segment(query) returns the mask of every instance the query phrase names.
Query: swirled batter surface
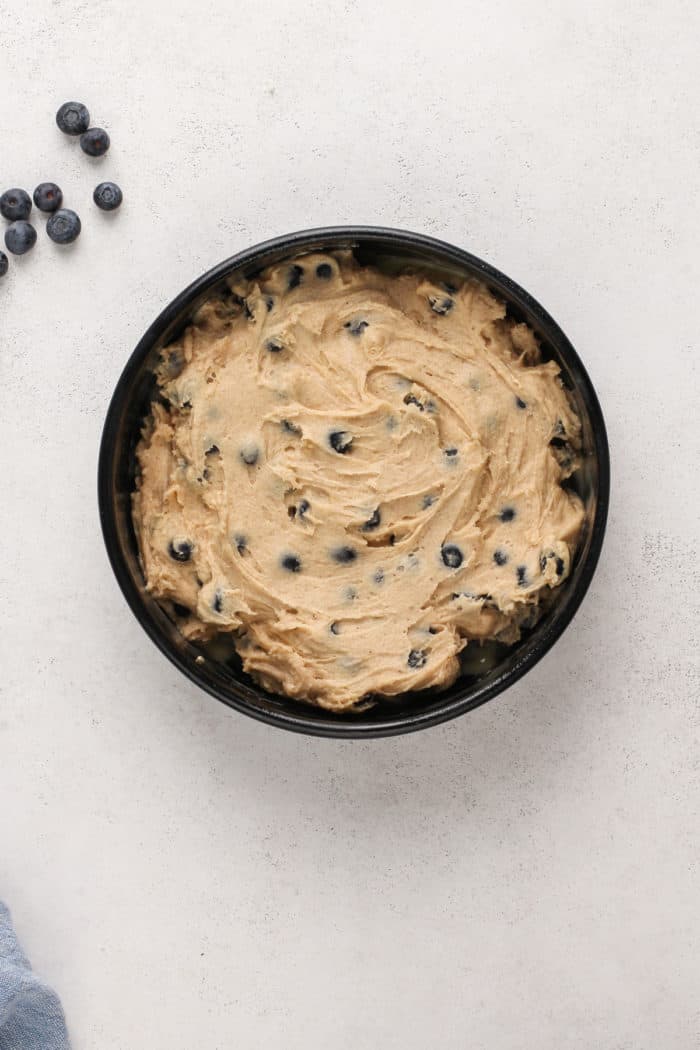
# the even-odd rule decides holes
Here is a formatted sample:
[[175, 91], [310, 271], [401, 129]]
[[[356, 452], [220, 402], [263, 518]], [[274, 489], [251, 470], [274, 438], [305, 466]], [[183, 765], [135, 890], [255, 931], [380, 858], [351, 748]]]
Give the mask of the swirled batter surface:
[[137, 450], [140, 478], [132, 509], [148, 588], [176, 614], [183, 634], [199, 640], [230, 632], [247, 671], [268, 689], [337, 710], [349, 709], [370, 697], [450, 684], [459, 671], [458, 653], [469, 643], [492, 638], [512, 643], [536, 617], [568, 574], [583, 520], [583, 504], [560, 484], [576, 467], [581, 429], [553, 362], [542, 363], [533, 332], [507, 318], [505, 308], [482, 284], [470, 279], [455, 289], [416, 275], [389, 276], [340, 254], [309, 255], [284, 263], [206, 303], [180, 340], [165, 350], [158, 376], [161, 393]]

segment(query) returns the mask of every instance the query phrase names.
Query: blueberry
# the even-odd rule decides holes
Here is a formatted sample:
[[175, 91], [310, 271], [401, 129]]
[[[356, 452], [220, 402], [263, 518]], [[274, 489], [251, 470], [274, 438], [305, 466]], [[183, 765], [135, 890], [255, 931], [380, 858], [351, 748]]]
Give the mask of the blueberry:
[[0, 278], [6, 275], [8, 271], [9, 265], [8, 257], [4, 252], [0, 251]]
[[241, 534], [237, 534], [234, 538], [235, 545], [238, 553], [242, 555], [246, 552], [247, 548], [247, 542], [246, 537]]
[[59, 244], [68, 244], [76, 240], [81, 231], [81, 221], [77, 214], [70, 209], [59, 209], [51, 215], [47, 223], [46, 230], [50, 239]]
[[284, 348], [282, 343], [279, 339], [271, 338], [266, 341], [265, 346], [266, 350], [271, 353], [280, 353]]
[[329, 443], [333, 450], [340, 454], [345, 454], [351, 451], [353, 441], [353, 437], [347, 431], [341, 430], [330, 432], [328, 439]]
[[517, 579], [518, 585], [523, 587], [527, 585], [527, 570], [525, 565], [521, 565], [516, 567]]
[[463, 555], [459, 547], [453, 544], [445, 544], [441, 550], [441, 557], [446, 567], [451, 568], [457, 568], [463, 563]]
[[45, 182], [38, 185], [35, 189], [33, 195], [34, 204], [40, 211], [48, 213], [56, 211], [61, 206], [63, 198], [62, 192], [58, 185], [52, 182]]
[[368, 520], [366, 520], [362, 526], [362, 531], [370, 531], [375, 529], [381, 524], [381, 513], [379, 508], [376, 508]]
[[259, 449], [253, 445], [248, 445], [241, 449], [239, 454], [243, 463], [248, 466], [253, 466], [258, 462], [259, 456]]
[[444, 455], [450, 458], [458, 456], [458, 449], [455, 447], [449, 447], [444, 449]]
[[108, 152], [110, 145], [110, 138], [108, 134], [104, 129], [97, 127], [90, 128], [81, 135], [80, 142], [81, 149], [88, 155], [92, 157], [100, 157]]
[[299, 286], [302, 280], [304, 273], [303, 267], [296, 264], [294, 264], [290, 269], [288, 273], [288, 289], [291, 290]]
[[424, 495], [422, 503], [423, 509], [427, 509], [435, 503], [436, 497], [431, 494]]
[[381, 568], [376, 570], [373, 576], [374, 582], [379, 585], [383, 583], [385, 579], [384, 571]]
[[115, 182], [103, 182], [97, 185], [93, 193], [93, 199], [98, 208], [105, 211], [112, 211], [119, 208], [123, 200], [123, 194], [121, 189]]
[[281, 423], [282, 429], [286, 432], [297, 436], [302, 434], [302, 428], [295, 423], [287, 419], [283, 419]]
[[268, 313], [272, 310], [274, 303], [274, 297], [268, 294], [265, 298], [265, 304]]
[[0, 197], [0, 214], [9, 221], [25, 220], [29, 217], [32, 206], [32, 202], [27, 191], [17, 188], [6, 190]]
[[215, 593], [212, 603], [212, 607], [214, 612], [218, 613], [222, 612], [224, 603], [223, 598], [221, 591], [217, 590]]
[[205, 456], [214, 455], [219, 453], [219, 447], [215, 444], [211, 444], [205, 451]]
[[410, 393], [405, 396], [403, 400], [405, 405], [416, 405], [420, 412], [424, 412], [424, 405], [414, 394]]
[[415, 669], [422, 668], [427, 663], [427, 654], [425, 650], [417, 649], [412, 649], [408, 655], [407, 662], [409, 667]]
[[66, 134], [71, 135], [79, 135], [88, 130], [90, 121], [90, 117], [89, 112], [85, 105], [77, 102], [67, 102], [62, 105], [57, 112], [56, 117], [56, 123], [60, 130]]
[[193, 543], [188, 540], [172, 540], [168, 547], [168, 553], [172, 559], [181, 562], [186, 562], [190, 560], [194, 547]]
[[454, 300], [448, 296], [441, 297], [429, 296], [429, 303], [432, 311], [437, 314], [443, 316], [450, 312], [454, 306]]
[[357, 337], [362, 334], [363, 331], [369, 324], [366, 320], [354, 319], [345, 323], [344, 327], [349, 330], [350, 334]]
[[516, 516], [516, 510], [512, 507], [508, 506], [503, 508], [499, 513], [499, 517], [502, 522], [507, 523], [512, 521]]
[[331, 265], [327, 263], [320, 263], [316, 268], [316, 275], [319, 279], [326, 280], [331, 279], [333, 271]]
[[342, 546], [332, 550], [332, 558], [337, 562], [341, 564], [349, 564], [356, 560], [357, 556], [356, 550], [348, 546]]
[[516, 405], [519, 409], [523, 410], [527, 408], [527, 403], [523, 399], [516, 395], [515, 400]]
[[334, 621], [330, 624], [329, 629], [332, 634], [337, 636], [340, 632], [340, 628], [337, 621]]
[[499, 549], [494, 552], [493, 557], [494, 562], [499, 566], [505, 565], [508, 561], [508, 555], [502, 550]]
[[28, 222], [22, 220], [11, 223], [6, 230], [5, 235], [5, 243], [7, 248], [12, 254], [21, 255], [29, 251], [36, 244], [37, 234], [35, 228]]
[[302, 499], [299, 503], [297, 508], [299, 517], [303, 518], [310, 508], [310, 504], [308, 500]]
[[281, 559], [281, 566], [286, 570], [293, 573], [298, 573], [301, 569], [301, 561], [298, 556], [292, 554], [286, 555]]
[[556, 575], [560, 577], [563, 575], [565, 567], [564, 561], [561, 557], [557, 556], [555, 560], [555, 567]]

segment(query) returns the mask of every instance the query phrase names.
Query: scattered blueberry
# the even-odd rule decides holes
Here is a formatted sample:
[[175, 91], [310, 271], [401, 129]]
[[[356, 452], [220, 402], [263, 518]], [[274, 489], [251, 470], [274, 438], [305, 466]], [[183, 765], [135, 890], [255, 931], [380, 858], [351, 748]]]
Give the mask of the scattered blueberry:
[[525, 565], [519, 565], [516, 570], [518, 585], [523, 587], [527, 585], [527, 570]]
[[298, 513], [299, 517], [303, 518], [310, 508], [310, 504], [308, 500], [302, 499], [298, 505]]
[[67, 102], [62, 105], [57, 112], [56, 117], [56, 123], [60, 130], [66, 134], [71, 135], [79, 135], [88, 130], [90, 122], [90, 117], [89, 112], [85, 105], [77, 102]]
[[266, 350], [271, 353], [278, 353], [282, 351], [284, 347], [280, 340], [275, 338], [271, 338], [266, 341], [265, 346]]
[[435, 503], [436, 497], [431, 494], [424, 494], [422, 503], [423, 509], [427, 509]]
[[286, 570], [293, 573], [298, 573], [301, 569], [301, 561], [298, 556], [289, 554], [291, 555], [285, 555], [281, 560], [282, 567]]
[[450, 458], [458, 456], [458, 449], [455, 447], [444, 448], [444, 455]]
[[451, 568], [457, 568], [463, 563], [463, 556], [459, 547], [453, 544], [445, 544], [441, 550], [441, 557], [446, 567]]
[[288, 288], [291, 290], [299, 286], [301, 282], [304, 272], [303, 267], [295, 264], [289, 269], [288, 280]]
[[516, 515], [516, 510], [512, 507], [505, 507], [500, 511], [499, 516], [501, 522], [507, 523], [512, 521]]
[[241, 449], [239, 454], [243, 463], [248, 466], [253, 466], [258, 462], [259, 456], [259, 449], [253, 445], [248, 445]]
[[430, 306], [432, 311], [437, 314], [443, 316], [450, 312], [454, 306], [454, 301], [450, 296], [440, 297], [431, 296], [429, 299]]
[[409, 652], [407, 662], [409, 667], [415, 669], [422, 668], [427, 663], [427, 654], [425, 650], [417, 649], [413, 649]]
[[320, 263], [316, 268], [316, 275], [319, 279], [326, 280], [330, 279], [333, 273], [331, 265], [327, 263]]
[[356, 550], [348, 546], [342, 546], [332, 550], [332, 556], [335, 561], [341, 564], [348, 564], [352, 562], [357, 558], [357, 554]]
[[350, 452], [353, 442], [353, 437], [346, 431], [340, 430], [330, 432], [328, 440], [331, 447], [339, 454], [345, 454]]
[[564, 561], [561, 557], [557, 556], [555, 560], [555, 567], [556, 575], [560, 577], [563, 575], [565, 567]]
[[58, 185], [52, 182], [45, 182], [38, 185], [35, 189], [33, 195], [34, 204], [40, 211], [48, 213], [56, 211], [61, 206], [63, 198], [62, 192]]
[[70, 209], [59, 209], [51, 215], [47, 222], [46, 231], [51, 240], [59, 244], [68, 244], [76, 240], [81, 231], [81, 221], [77, 214]]
[[340, 628], [337, 621], [333, 621], [330, 625], [329, 629], [332, 634], [337, 636], [340, 632]]
[[211, 444], [205, 451], [205, 456], [214, 455], [219, 453], [219, 447], [215, 444]]
[[25, 220], [29, 217], [32, 206], [32, 201], [28, 194], [25, 190], [17, 188], [6, 190], [0, 197], [0, 214], [9, 221]]
[[366, 320], [355, 319], [345, 323], [344, 327], [349, 330], [350, 334], [354, 336], [358, 336], [362, 334], [363, 331], [369, 324]]
[[123, 194], [121, 189], [115, 182], [103, 182], [97, 185], [93, 193], [93, 199], [98, 208], [105, 211], [113, 211], [120, 207], [123, 200]]
[[169, 545], [168, 552], [172, 559], [181, 562], [186, 562], [190, 560], [194, 547], [190, 541], [186, 540], [172, 540]]
[[493, 559], [496, 565], [501, 566], [505, 565], [508, 561], [508, 556], [503, 550], [497, 549], [493, 555]]
[[37, 234], [35, 228], [28, 222], [21, 220], [10, 224], [6, 230], [5, 235], [5, 243], [7, 248], [12, 254], [21, 255], [29, 251], [36, 244]]
[[110, 145], [110, 138], [108, 134], [104, 129], [97, 127], [90, 128], [81, 135], [80, 142], [81, 149], [88, 155], [92, 157], [100, 157], [108, 152]]
[[286, 432], [297, 436], [302, 434], [302, 428], [297, 424], [287, 419], [283, 419], [281, 423], [282, 429]]
[[420, 412], [424, 412], [424, 406], [420, 400], [413, 394], [409, 393], [403, 398], [404, 404], [409, 405], [416, 405]]
[[381, 568], [376, 570], [373, 576], [374, 582], [379, 585], [383, 583], [385, 579], [384, 571]]
[[246, 552], [247, 548], [247, 542], [246, 537], [241, 534], [237, 534], [234, 538], [235, 545], [238, 553], [242, 555]]
[[375, 529], [381, 524], [381, 516], [380, 509], [376, 508], [368, 520], [366, 520], [362, 526], [362, 531], [370, 531]]
[[269, 312], [272, 310], [274, 303], [274, 297], [268, 294], [265, 298], [265, 303], [267, 311]]
[[516, 405], [519, 409], [523, 410], [527, 408], [527, 403], [523, 399], [516, 395], [515, 400]]
[[0, 251], [0, 278], [6, 275], [8, 271], [9, 265], [8, 257], [4, 252]]
[[216, 590], [212, 603], [213, 611], [217, 613], [221, 613], [223, 609], [223, 596], [221, 591]]

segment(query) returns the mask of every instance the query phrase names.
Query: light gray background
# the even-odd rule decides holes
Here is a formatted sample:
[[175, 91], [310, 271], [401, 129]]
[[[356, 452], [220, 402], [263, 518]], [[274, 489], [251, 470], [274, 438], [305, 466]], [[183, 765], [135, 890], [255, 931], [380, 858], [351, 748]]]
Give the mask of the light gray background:
[[[698, 5], [690, 2], [443, 2], [272, 0], [0, 1], [0, 180], [5, 187], [55, 179], [84, 219], [83, 235], [71, 251], [57, 248], [44, 235], [0, 287], [0, 665], [0, 888], [32, 960], [63, 997], [76, 1050], [306, 1050], [310, 1048], [444, 1050], [685, 1050], [699, 1046], [700, 678], [698, 659], [698, 294]], [[346, 744], [300, 738], [256, 724], [197, 692], [158, 653], [130, 615], [108, 568], [95, 509], [96, 454], [107, 401], [130, 350], [161, 307], [203, 270], [248, 244], [301, 227], [346, 222], [382, 223], [425, 231], [466, 247], [510, 273], [546, 305], [577, 345], [599, 391], [609, 427], [613, 462], [612, 518], [600, 567], [584, 606], [555, 650], [508, 694], [456, 722], [405, 739]], [[52, 123], [58, 103], [83, 98], [114, 139], [108, 158], [92, 163]], [[104, 217], [90, 202], [95, 182], [112, 177], [127, 196], [121, 214]]]

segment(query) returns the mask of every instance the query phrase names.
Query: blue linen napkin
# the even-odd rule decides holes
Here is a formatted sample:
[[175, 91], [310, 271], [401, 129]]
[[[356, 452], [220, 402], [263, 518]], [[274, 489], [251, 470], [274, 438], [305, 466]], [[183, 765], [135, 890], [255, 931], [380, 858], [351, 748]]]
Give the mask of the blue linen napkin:
[[5, 905], [0, 901], [0, 1050], [70, 1050], [63, 1011], [57, 995], [39, 978], [32, 972], [28, 961], [19, 945], [12, 926], [9, 912]]

